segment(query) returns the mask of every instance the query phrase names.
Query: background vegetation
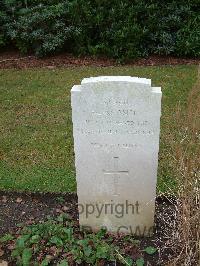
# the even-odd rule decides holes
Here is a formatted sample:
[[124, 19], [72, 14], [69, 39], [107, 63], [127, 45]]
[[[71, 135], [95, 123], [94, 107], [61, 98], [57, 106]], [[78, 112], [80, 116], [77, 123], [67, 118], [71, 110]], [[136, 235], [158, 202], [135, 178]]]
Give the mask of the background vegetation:
[[108, 0], [45, 0], [41, 1], [37, 0], [0, 0], [0, 47], [2, 48], [10, 44], [14, 45], [23, 53], [33, 52], [38, 56], [43, 56], [63, 50], [77, 54], [106, 55], [120, 60], [124, 60], [139, 57], [143, 57], [153, 54], [184, 56], [200, 56], [200, 0], [194, 0], [190, 1], [186, 0], [143, 0], [139, 1], [133, 0]]

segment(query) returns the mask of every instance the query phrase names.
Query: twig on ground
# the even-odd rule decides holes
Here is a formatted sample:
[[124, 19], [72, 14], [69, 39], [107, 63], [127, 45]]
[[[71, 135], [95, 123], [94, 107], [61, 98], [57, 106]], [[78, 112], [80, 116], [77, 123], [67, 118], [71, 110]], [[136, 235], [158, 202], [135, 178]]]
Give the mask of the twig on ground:
[[28, 57], [14, 58], [9, 58], [1, 60], [0, 59], [0, 63], [6, 62], [9, 61], [15, 61], [27, 59], [34, 58], [36, 58], [36, 56], [26, 56]]

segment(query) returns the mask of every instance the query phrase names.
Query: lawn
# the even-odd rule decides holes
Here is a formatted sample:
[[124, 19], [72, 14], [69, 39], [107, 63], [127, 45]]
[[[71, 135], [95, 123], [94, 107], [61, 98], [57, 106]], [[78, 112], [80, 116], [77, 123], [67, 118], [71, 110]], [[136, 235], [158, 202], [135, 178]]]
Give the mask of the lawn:
[[[183, 113], [188, 94], [196, 80], [197, 76], [197, 66], [191, 66], [138, 67], [79, 67], [60, 69], [9, 70], [0, 70], [0, 190], [30, 191], [71, 192], [76, 191], [71, 115], [70, 94], [71, 87], [75, 84], [80, 84], [81, 80], [85, 77], [101, 75], [127, 75], [151, 78], [154, 85], [162, 87], [163, 94], [162, 103], [161, 132], [158, 177], [158, 192], [165, 191], [175, 186], [173, 175], [173, 170], [168, 159], [171, 155], [171, 148], [174, 143], [168, 143], [167, 138], [168, 135], [178, 131], [178, 126], [176, 122], [176, 111], [178, 104]], [[179, 139], [174, 139], [175, 143]]]

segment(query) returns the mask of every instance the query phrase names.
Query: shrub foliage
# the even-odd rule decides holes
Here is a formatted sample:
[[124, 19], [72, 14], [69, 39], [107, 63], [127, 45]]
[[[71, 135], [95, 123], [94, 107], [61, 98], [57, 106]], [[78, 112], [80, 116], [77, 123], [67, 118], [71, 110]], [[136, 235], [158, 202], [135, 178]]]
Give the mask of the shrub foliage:
[[145, 56], [152, 54], [187, 56], [200, 56], [200, 4], [199, 0], [164, 0], [126, 0], [122, 1], [118, 0], [50, 0], [26, 0], [22, 1], [16, 0], [0, 0], [0, 47], [13, 43], [22, 53], [34, 52], [37, 56], [43, 56], [63, 50], [77, 54], [106, 55], [121, 60]]

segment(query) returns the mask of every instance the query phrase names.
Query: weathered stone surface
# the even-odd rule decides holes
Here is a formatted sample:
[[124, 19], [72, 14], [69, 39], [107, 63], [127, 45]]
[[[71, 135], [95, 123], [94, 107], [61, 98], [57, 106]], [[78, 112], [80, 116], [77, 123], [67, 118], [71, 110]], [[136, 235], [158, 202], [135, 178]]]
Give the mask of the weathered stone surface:
[[139, 235], [147, 235], [151, 234], [154, 223], [154, 214], [156, 190], [157, 170], [159, 143], [160, 122], [161, 108], [161, 89], [156, 87], [151, 87], [151, 80], [142, 78], [122, 76], [109, 76], [107, 77], [96, 77], [83, 79], [81, 85], [74, 86], [71, 91], [72, 97], [72, 112], [75, 158], [77, 185], [77, 189], [79, 204], [80, 224], [83, 226], [89, 226], [94, 230], [98, 229], [104, 226], [110, 231], [117, 232], [122, 232]]

